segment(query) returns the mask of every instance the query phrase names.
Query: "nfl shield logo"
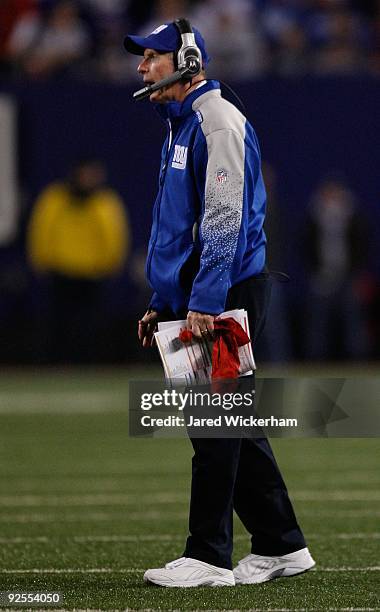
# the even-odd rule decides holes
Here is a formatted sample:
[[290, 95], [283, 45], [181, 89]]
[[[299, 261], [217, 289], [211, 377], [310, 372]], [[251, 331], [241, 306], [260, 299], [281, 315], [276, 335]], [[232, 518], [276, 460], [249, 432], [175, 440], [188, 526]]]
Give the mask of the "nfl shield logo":
[[227, 171], [223, 169], [219, 169], [217, 172], [217, 176], [216, 177], [218, 183], [221, 184], [225, 183], [227, 181], [228, 175]]

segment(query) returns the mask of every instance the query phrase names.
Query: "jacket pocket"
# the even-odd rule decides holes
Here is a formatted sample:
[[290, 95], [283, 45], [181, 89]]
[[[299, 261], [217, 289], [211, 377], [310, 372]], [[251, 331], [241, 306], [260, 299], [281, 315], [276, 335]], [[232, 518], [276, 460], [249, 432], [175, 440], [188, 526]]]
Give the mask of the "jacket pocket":
[[160, 295], [165, 296], [166, 293], [169, 293], [171, 298], [175, 297], [179, 294], [183, 292], [180, 281], [181, 268], [189, 257], [193, 249], [193, 245], [185, 247], [180, 239], [162, 247], [155, 245], [151, 260], [149, 280], [153, 287]]

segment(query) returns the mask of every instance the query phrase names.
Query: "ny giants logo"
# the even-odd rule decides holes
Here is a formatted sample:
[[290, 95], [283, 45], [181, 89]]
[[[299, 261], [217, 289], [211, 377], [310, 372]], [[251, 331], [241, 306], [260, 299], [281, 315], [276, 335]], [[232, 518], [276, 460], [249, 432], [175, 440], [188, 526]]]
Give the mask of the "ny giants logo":
[[184, 170], [186, 167], [188, 147], [183, 146], [179, 145], [175, 145], [174, 155], [173, 156], [172, 167], [177, 169]]

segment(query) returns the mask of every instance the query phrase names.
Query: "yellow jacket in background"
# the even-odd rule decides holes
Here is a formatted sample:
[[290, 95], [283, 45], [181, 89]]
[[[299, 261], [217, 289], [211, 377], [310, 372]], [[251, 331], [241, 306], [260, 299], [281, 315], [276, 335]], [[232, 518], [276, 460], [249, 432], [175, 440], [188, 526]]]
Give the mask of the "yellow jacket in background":
[[52, 184], [43, 191], [36, 202], [29, 224], [27, 238], [27, 252], [32, 265], [38, 272], [55, 272], [71, 277], [93, 279], [109, 276], [119, 271], [125, 261], [130, 241], [129, 224], [123, 204], [118, 195], [110, 189], [100, 189], [82, 200], [76, 198], [65, 184]]

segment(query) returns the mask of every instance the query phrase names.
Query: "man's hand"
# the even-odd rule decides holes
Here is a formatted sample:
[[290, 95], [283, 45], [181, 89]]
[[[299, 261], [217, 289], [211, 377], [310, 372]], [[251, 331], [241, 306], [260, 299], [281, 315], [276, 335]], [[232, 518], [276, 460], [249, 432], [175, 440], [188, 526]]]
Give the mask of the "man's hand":
[[208, 314], [191, 311], [189, 311], [187, 317], [187, 328], [193, 333], [194, 337], [199, 338], [199, 339], [203, 337], [213, 338], [214, 320], [216, 315], [212, 315]]
[[159, 312], [152, 310], [148, 310], [144, 315], [138, 322], [138, 336], [141, 343], [143, 347], [152, 347], [154, 340], [154, 333], [157, 329], [157, 325], [159, 317]]

